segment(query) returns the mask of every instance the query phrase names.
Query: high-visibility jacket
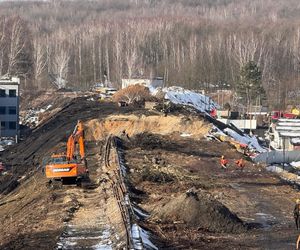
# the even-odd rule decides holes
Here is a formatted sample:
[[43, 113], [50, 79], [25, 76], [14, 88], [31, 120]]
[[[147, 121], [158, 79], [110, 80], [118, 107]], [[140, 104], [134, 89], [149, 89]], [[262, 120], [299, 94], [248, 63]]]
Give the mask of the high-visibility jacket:
[[223, 159], [220, 160], [221, 165], [227, 165], [228, 164], [228, 160], [223, 158]]
[[236, 161], [236, 164], [239, 166], [237, 167], [244, 168], [245, 167], [245, 163], [244, 163], [243, 159], [240, 159]]

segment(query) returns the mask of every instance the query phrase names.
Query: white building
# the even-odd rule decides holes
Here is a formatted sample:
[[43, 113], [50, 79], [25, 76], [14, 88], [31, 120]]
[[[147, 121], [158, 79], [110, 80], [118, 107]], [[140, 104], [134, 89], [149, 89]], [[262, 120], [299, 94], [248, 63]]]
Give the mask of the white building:
[[16, 77], [4, 77], [0, 79], [0, 122], [1, 126], [0, 133], [0, 137], [17, 137], [19, 134], [19, 91], [20, 79]]
[[136, 85], [138, 84], [149, 88], [150, 87], [155, 88], [159, 87], [163, 87], [163, 84], [164, 82], [162, 77], [157, 77], [153, 79], [122, 79], [122, 89], [132, 85]]
[[300, 144], [300, 120], [298, 119], [279, 119], [277, 123], [271, 125], [267, 134], [267, 137], [270, 141], [270, 145], [274, 148], [280, 150], [295, 150], [295, 149], [299, 150]]

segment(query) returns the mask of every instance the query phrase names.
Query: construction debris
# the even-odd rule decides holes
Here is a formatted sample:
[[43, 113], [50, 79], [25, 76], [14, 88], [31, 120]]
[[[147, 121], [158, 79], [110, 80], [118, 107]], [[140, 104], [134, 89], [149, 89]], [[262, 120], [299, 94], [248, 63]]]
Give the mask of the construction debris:
[[[282, 182], [278, 175], [246, 160], [243, 171], [238, 170], [234, 163], [245, 155], [257, 154], [266, 150], [255, 137], [249, 136], [233, 126], [220, 123], [209, 115], [207, 108], [215, 107], [208, 99], [194, 92], [171, 88], [169, 93], [165, 92], [170, 101], [167, 114], [141, 107], [130, 106], [123, 108], [107, 101], [98, 102], [93, 96], [74, 97], [63, 92], [57, 92], [51, 97], [45, 93], [37, 103], [38, 97], [31, 99], [31, 106], [24, 105], [23, 110], [35, 109], [45, 116], [24, 140], [0, 154], [4, 169], [0, 175], [0, 249], [34, 249], [73, 248], [77, 247], [119, 249], [123, 247], [126, 240], [130, 238], [135, 248], [143, 246], [147, 249], [237, 249], [241, 248], [252, 249], [268, 248], [287, 249], [296, 241], [297, 233], [294, 229], [294, 222], [290, 212], [298, 193], [290, 184], [294, 185], [297, 177], [293, 176], [294, 183]], [[91, 185], [83, 189], [70, 185], [65, 186], [60, 189], [47, 189], [41, 163], [44, 156], [61, 151], [64, 147], [67, 136], [71, 134], [78, 119], [84, 121], [87, 152], [86, 156], [90, 172]], [[122, 150], [112, 158], [105, 155], [105, 140], [109, 134], [121, 135], [125, 131]], [[219, 162], [221, 155], [225, 155], [229, 162], [226, 170], [220, 170]], [[120, 163], [121, 168], [114, 168], [116, 161]]]

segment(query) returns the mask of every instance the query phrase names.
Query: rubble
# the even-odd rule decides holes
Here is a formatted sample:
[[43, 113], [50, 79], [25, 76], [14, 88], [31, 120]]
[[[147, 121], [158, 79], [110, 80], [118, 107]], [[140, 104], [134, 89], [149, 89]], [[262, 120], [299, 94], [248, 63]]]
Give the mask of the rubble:
[[10, 138], [7, 138], [3, 137], [2, 139], [1, 137], [0, 144], [0, 152], [4, 151], [6, 149], [10, 146], [14, 145], [15, 144], [15, 140]]
[[249, 149], [259, 153], [265, 152], [268, 150], [259, 144], [257, 137], [248, 135], [237, 128], [233, 124], [227, 125], [221, 122], [214, 119], [209, 113], [213, 110], [220, 108], [218, 104], [214, 102], [211, 98], [200, 93], [193, 91], [184, 89], [180, 87], [173, 86], [166, 88], [151, 89], [151, 93], [154, 95], [163, 93], [165, 94], [164, 98], [170, 101], [171, 103], [191, 107], [202, 113], [204, 113], [206, 118], [216, 126], [218, 127], [218, 132], [222, 131], [222, 134], [225, 134], [229, 136], [237, 142], [241, 144], [245, 144]]
[[42, 119], [42, 114], [46, 112], [47, 111], [51, 110], [52, 106], [51, 104], [50, 104], [45, 107], [39, 109], [35, 109], [23, 110], [20, 115], [20, 124], [28, 126], [31, 128], [38, 126]]

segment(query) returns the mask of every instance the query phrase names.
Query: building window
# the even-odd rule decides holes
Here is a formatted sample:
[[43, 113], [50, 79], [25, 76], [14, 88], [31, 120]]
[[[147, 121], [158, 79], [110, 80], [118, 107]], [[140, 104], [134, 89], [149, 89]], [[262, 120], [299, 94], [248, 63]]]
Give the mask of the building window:
[[[16, 107], [14, 106], [10, 106], [8, 109], [8, 114], [14, 115], [15, 113], [16, 115]], [[0, 108], [1, 108], [1, 107], [0, 106]]]
[[1, 121], [1, 130], [5, 130], [6, 124], [6, 122], [5, 121]]
[[5, 89], [0, 89], [0, 97], [6, 97], [6, 94]]
[[9, 97], [16, 97], [16, 90], [9, 90]]
[[0, 106], [0, 115], [6, 114], [6, 107], [4, 106]]
[[11, 130], [15, 130], [16, 128], [16, 122], [9, 122], [9, 129]]

